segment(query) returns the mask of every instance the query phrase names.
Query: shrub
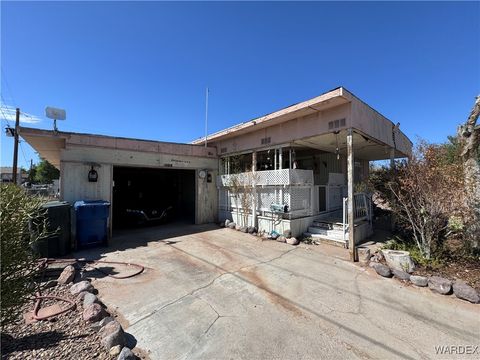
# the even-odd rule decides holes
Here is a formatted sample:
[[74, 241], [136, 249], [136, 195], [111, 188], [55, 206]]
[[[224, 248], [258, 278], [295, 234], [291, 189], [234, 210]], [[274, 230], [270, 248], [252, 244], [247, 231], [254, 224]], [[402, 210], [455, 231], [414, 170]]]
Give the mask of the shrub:
[[431, 144], [421, 141], [408, 162], [398, 162], [396, 170], [383, 169], [375, 174], [373, 178], [375, 187], [383, 199], [388, 199], [389, 206], [403, 231], [410, 235], [424, 259], [430, 259], [435, 252], [441, 253], [443, 241], [448, 231], [458, 231], [462, 229], [463, 224], [468, 223], [471, 213], [466, 205], [465, 196], [463, 189], [463, 167], [461, 161], [447, 161], [449, 155], [445, 146]]
[[0, 189], [0, 231], [1, 253], [1, 328], [18, 318], [21, 309], [35, 291], [33, 279], [37, 272], [38, 266], [31, 246], [33, 242], [48, 235], [46, 231], [47, 227], [45, 214], [45, 210], [41, 208], [43, 200], [29, 195], [22, 189], [12, 184], [1, 184]]

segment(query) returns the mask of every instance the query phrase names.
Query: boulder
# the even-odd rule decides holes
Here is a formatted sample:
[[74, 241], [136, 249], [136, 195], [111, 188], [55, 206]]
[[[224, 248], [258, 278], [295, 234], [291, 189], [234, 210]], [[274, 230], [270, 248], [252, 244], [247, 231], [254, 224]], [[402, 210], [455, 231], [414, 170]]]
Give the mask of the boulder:
[[462, 281], [456, 281], [453, 285], [453, 292], [455, 296], [461, 299], [466, 300], [472, 303], [479, 303], [480, 301], [480, 297], [477, 291], [473, 288], [464, 282]]
[[428, 279], [427, 277], [415, 275], [411, 275], [410, 278], [411, 283], [419, 287], [426, 287], [428, 284]]
[[222, 229], [223, 228], [225, 227], [225, 223], [224, 222], [220, 222], [219, 225]]
[[357, 249], [358, 259], [360, 263], [364, 265], [368, 264], [369, 261], [371, 256], [370, 255], [370, 249], [366, 247], [358, 247]]
[[395, 269], [393, 269], [391, 270], [395, 278], [399, 279], [400, 280], [408, 281], [410, 278], [410, 274], [407, 273], [407, 272]]
[[249, 226], [247, 230], [249, 234], [253, 234], [257, 232], [257, 231], [256, 227], [252, 226]]
[[236, 227], [236, 224], [234, 222], [230, 222], [228, 225], [228, 228], [233, 229], [237, 228]]
[[433, 276], [428, 279], [428, 286], [431, 291], [436, 292], [443, 295], [451, 293], [452, 283], [450, 280], [437, 276]]
[[374, 268], [377, 273], [378, 274], [384, 277], [391, 277], [392, 275], [392, 273], [389, 267], [383, 264], [379, 263], [373, 263], [372, 267]]
[[102, 327], [111, 322], [115, 321], [115, 319], [113, 317], [109, 316], [104, 318], [99, 322], [100, 327], [101, 326]]
[[228, 219], [227, 218], [224, 222], [224, 226], [227, 227], [228, 227], [228, 226], [231, 221]]
[[297, 238], [293, 237], [288, 237], [290, 238], [286, 238], [286, 243], [287, 243], [291, 245], [298, 245], [300, 241]]
[[75, 276], [75, 268], [71, 265], [66, 266], [56, 281], [60, 284], [66, 284], [70, 283], [74, 280]]
[[43, 286], [44, 289], [55, 287], [58, 284], [56, 280], [49, 280], [51, 281], [47, 281]]
[[410, 273], [414, 272], [415, 266], [410, 256], [408, 251], [392, 250], [382, 250], [383, 255], [387, 264], [391, 269], [395, 269], [400, 271], [404, 271]]
[[240, 231], [241, 227], [240, 225], [236, 224], [235, 226], [235, 230]]
[[119, 345], [122, 347], [125, 346], [125, 335], [123, 330], [121, 326], [118, 322], [114, 320], [105, 325], [100, 331], [99, 333], [101, 337], [101, 342], [108, 352], [112, 347]]
[[94, 303], [98, 303], [98, 299], [96, 295], [92, 294], [93, 293], [86, 292], [83, 299], [83, 307], [86, 308], [92, 304]]
[[287, 239], [292, 237], [292, 233], [290, 229], [285, 230], [283, 232], [283, 236]]
[[274, 240], [276, 240], [279, 236], [279, 234], [274, 231], [272, 231], [270, 235], [270, 238]]
[[109, 355], [114, 357], [119, 355], [121, 353], [122, 349], [123, 348], [119, 345], [115, 345], [117, 346], [113, 346], [109, 351]]
[[[284, 236], [279, 236], [275, 238], [276, 241], [284, 243], [286, 242], [286, 240]], [[273, 236], [272, 237], [273, 239]]]
[[79, 301], [83, 301], [86, 295], [87, 294], [91, 293], [87, 291], [83, 291], [81, 292], [77, 295], [77, 300]]
[[246, 233], [248, 232], [248, 228], [245, 226], [241, 226], [239, 230], [241, 232]]
[[96, 322], [101, 320], [106, 315], [104, 310], [101, 305], [97, 303], [93, 303], [84, 309], [83, 314], [83, 319], [88, 322]]
[[380, 262], [384, 260], [384, 257], [380, 251], [376, 251], [371, 257], [370, 260], [372, 262]]
[[135, 355], [133, 353], [128, 347], [124, 347], [121, 352], [117, 360], [133, 360], [137, 359]]
[[114, 318], [110, 316], [107, 316], [101, 320], [97, 322], [96, 322], [90, 326], [92, 328], [97, 331], [98, 331], [103, 327], [110, 322], [114, 321]]
[[70, 291], [72, 295], [77, 295], [84, 291], [88, 292], [92, 292], [94, 289], [94, 288], [89, 281], [84, 280], [75, 284], [74, 284], [70, 287]]

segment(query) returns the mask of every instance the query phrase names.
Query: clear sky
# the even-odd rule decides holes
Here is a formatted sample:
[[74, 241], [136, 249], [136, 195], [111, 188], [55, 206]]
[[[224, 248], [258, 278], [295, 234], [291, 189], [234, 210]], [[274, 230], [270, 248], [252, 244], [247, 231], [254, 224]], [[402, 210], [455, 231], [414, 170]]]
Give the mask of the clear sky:
[[[204, 134], [205, 86], [210, 87], [209, 132], [254, 118], [320, 94], [338, 86], [344, 86], [393, 121], [401, 123], [401, 128], [413, 141], [418, 136], [434, 142], [443, 141], [467, 116], [480, 89], [480, 2], [413, 2], [395, 3], [365, 2], [343, 3], [314, 2], [184, 3], [152, 2], [1, 2], [1, 65], [2, 117], [10, 117], [8, 107], [17, 106], [33, 117], [23, 119], [31, 122], [37, 116], [40, 121], [30, 125], [50, 129], [53, 123], [44, 117], [45, 105], [67, 109], [67, 121], [59, 123], [60, 130], [179, 142], [188, 142]], [[2, 133], [1, 164], [11, 165], [13, 141]], [[26, 166], [35, 153], [24, 142], [19, 157], [20, 165]]]

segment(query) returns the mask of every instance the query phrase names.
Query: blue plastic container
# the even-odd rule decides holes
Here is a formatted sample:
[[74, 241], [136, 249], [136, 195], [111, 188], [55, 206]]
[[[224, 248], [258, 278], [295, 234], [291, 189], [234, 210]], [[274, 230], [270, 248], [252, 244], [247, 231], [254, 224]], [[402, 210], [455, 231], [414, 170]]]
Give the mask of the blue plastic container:
[[108, 230], [108, 220], [110, 203], [103, 200], [83, 200], [74, 202], [74, 206], [76, 221], [76, 236], [77, 248], [81, 249], [86, 248], [105, 245], [107, 244]]

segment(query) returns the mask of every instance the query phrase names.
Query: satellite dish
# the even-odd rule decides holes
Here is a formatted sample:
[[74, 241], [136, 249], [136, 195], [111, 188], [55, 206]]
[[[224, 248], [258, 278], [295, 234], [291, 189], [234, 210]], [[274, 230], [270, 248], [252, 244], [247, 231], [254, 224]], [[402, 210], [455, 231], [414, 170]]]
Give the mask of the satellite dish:
[[56, 108], [52, 107], [46, 107], [45, 109], [46, 117], [47, 117], [54, 120], [54, 131], [57, 131], [56, 121], [59, 120], [65, 120], [66, 118], [66, 111], [63, 109]]

